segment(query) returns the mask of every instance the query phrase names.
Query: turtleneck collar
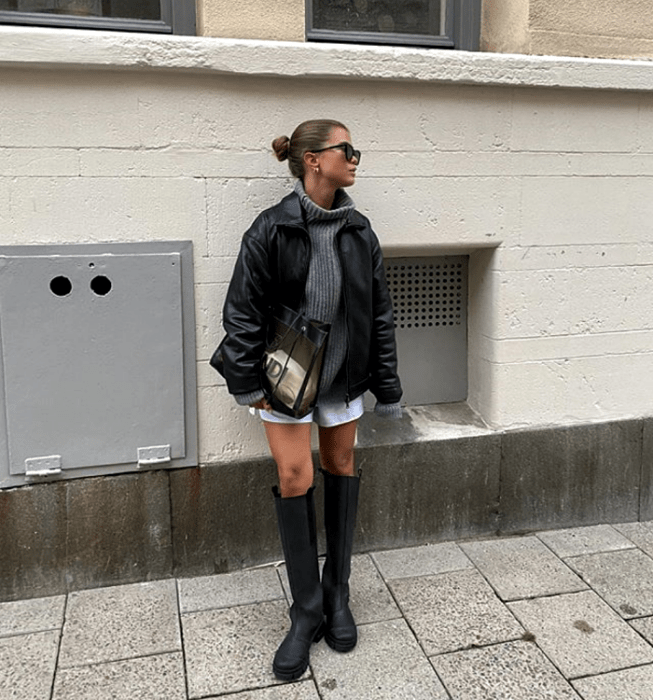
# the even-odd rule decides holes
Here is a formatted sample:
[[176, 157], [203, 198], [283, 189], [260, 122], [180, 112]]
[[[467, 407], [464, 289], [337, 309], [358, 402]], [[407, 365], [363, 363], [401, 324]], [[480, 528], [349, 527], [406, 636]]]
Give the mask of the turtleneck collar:
[[297, 194], [306, 213], [308, 221], [315, 220], [322, 220], [341, 219], [346, 217], [349, 213], [355, 209], [355, 205], [353, 201], [343, 189], [336, 190], [333, 206], [330, 210], [325, 209], [316, 204], [306, 193], [302, 181], [298, 179], [294, 189]]

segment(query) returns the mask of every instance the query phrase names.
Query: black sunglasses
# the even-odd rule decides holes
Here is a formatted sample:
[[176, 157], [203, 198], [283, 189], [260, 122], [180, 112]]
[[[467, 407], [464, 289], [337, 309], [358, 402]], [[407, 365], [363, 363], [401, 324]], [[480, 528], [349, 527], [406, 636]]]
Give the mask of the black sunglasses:
[[318, 149], [313, 150], [312, 152], [316, 153], [332, 149], [342, 149], [344, 152], [347, 161], [350, 161], [354, 156], [360, 164], [361, 154], [360, 150], [354, 149], [350, 143], [346, 142], [341, 143], [336, 145], [329, 146], [324, 148]]

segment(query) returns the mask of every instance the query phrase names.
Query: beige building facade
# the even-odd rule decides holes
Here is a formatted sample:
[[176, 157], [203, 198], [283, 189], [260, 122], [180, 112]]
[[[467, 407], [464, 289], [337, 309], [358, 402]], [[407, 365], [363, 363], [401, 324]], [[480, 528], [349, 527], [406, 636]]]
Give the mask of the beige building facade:
[[[371, 215], [388, 255], [469, 254], [468, 405], [490, 427], [500, 429], [645, 416], [651, 411], [650, 392], [638, 379], [651, 373], [645, 306], [653, 290], [649, 289], [651, 154], [653, 71], [648, 62], [561, 58], [304, 41], [304, 3], [297, 0], [240, 3], [236, 12], [223, 0], [207, 0], [196, 8], [200, 38], [52, 28], [0, 27], [0, 68], [3, 72], [0, 199], [5, 203], [0, 245], [110, 242], [115, 241], [192, 240], [195, 245], [200, 461], [205, 464], [265, 455], [265, 439], [227, 394], [222, 381], [206, 362], [220, 338], [220, 311], [241, 234], [260, 209], [273, 203], [290, 186], [286, 171], [269, 157], [269, 141], [311, 115], [328, 114], [345, 118], [366, 158], [354, 195], [362, 210]], [[653, 28], [641, 2], [601, 3], [606, 19], [601, 23], [596, 15], [532, 0], [484, 0], [481, 42], [484, 49], [530, 53], [557, 34], [597, 37], [608, 28], [642, 35]], [[618, 290], [622, 279], [628, 284], [623, 298], [610, 295], [596, 308], [601, 289]], [[126, 218], [119, 202], [139, 203]]]
[[565, 0], [484, 0], [481, 45], [483, 51], [526, 54], [610, 58], [653, 58], [653, 14], [648, 0], [579, 0], [572, 2]]
[[322, 0], [243, 0], [237, 4], [229, 0], [143, 0], [131, 3], [120, 0], [105, 4], [95, 0], [0, 0], [0, 23], [106, 29], [182, 34], [206, 37], [288, 42], [321, 41], [440, 47], [498, 53], [628, 59], [653, 59], [653, 17], [648, 0], [462, 0], [434, 0], [386, 5], [375, 0], [349, 0], [328, 4]]
[[468, 364], [468, 406], [493, 430], [589, 422], [648, 415], [653, 408], [646, 378], [653, 373], [652, 337], [646, 310], [653, 291], [652, 257], [653, 97], [653, 71], [647, 63], [533, 57], [401, 48], [196, 38], [165, 38], [69, 30], [4, 28], [0, 30], [3, 119], [0, 200], [4, 203], [1, 245], [192, 240], [194, 245], [200, 462], [206, 464], [266, 455], [265, 437], [244, 409], [237, 406], [207, 361], [221, 337], [221, 307], [242, 234], [259, 211], [273, 204], [291, 185], [286, 168], [269, 155], [271, 138], [289, 132], [302, 119], [321, 114], [340, 116], [350, 125], [356, 145], [365, 155], [353, 196], [362, 211], [371, 216], [387, 256], [469, 255]]
[[[579, 0], [575, 2], [564, 0], [482, 0], [482, 20], [480, 36], [480, 50], [490, 52], [543, 55], [614, 58], [653, 58], [653, 14], [648, 0]], [[236, 13], [230, 0], [197, 0], [198, 35], [215, 37], [288, 41], [304, 41], [306, 36], [306, 12], [304, 0], [274, 0], [268, 3], [261, 0], [242, 0]]]
[[[197, 465], [180, 468], [107, 469], [100, 478], [79, 478], [66, 470], [26, 484], [8, 452], [12, 436], [2, 421], [12, 408], [0, 405], [0, 494], [5, 516], [0, 528], [0, 546], [17, 565], [0, 573], [0, 599], [165, 576], [214, 573], [275, 559], [269, 491], [275, 475], [259, 420], [237, 405], [208, 361], [222, 336], [221, 311], [241, 238], [252, 219], [293, 187], [286, 167], [271, 156], [270, 141], [311, 117], [332, 117], [346, 121], [363, 156], [352, 198], [373, 223], [386, 257], [465, 255], [468, 261], [466, 396], [455, 403], [409, 406], [399, 426], [370, 416], [356, 455], [369, 475], [369, 511], [364, 515], [365, 547], [386, 547], [506, 532], [653, 518], [653, 321], [653, 62], [651, 19], [644, 2], [550, 2], [510, 0], [483, 3], [479, 51], [306, 40], [305, 5], [294, 0], [232, 4], [209, 0], [197, 6], [195, 35], [0, 24], [0, 249], [77, 245], [191, 242], [193, 282], [185, 292], [193, 314], [197, 421], [186, 434], [197, 446]], [[106, 547], [100, 562], [87, 523], [94, 524]], [[12, 342], [2, 330], [3, 301], [0, 297], [0, 344]], [[137, 501], [124, 509], [120, 494], [127, 492]], [[98, 522], [97, 512], [117, 514]], [[154, 528], [153, 503], [161, 516]], [[120, 366], [107, 366], [120, 380]]]
[[230, 0], [197, 0], [198, 34], [202, 36], [247, 39], [287, 41], [305, 41], [305, 11], [304, 0], [274, 0], [267, 2], [260, 0], [246, 0], [238, 3], [238, 11], [234, 12], [234, 3]]

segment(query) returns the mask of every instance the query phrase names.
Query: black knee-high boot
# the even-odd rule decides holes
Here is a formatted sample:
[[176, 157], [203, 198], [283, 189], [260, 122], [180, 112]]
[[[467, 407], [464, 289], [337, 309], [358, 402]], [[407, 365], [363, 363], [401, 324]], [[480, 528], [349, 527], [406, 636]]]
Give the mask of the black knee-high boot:
[[311, 644], [320, 640], [324, 633], [322, 588], [320, 582], [317, 554], [317, 541], [313, 492], [313, 486], [305, 495], [288, 498], [281, 498], [276, 486], [273, 490], [279, 529], [293, 601], [290, 611], [291, 629], [276, 652], [273, 663], [273, 670], [277, 678], [284, 680], [292, 680], [300, 677], [305, 671], [309, 662], [309, 653]]
[[353, 540], [357, 511], [360, 477], [337, 476], [321, 469], [324, 479], [324, 502], [327, 555], [323, 570], [322, 581], [326, 622], [325, 639], [331, 648], [340, 652], [352, 651], [357, 642], [357, 631], [355, 622], [349, 607], [349, 581]]

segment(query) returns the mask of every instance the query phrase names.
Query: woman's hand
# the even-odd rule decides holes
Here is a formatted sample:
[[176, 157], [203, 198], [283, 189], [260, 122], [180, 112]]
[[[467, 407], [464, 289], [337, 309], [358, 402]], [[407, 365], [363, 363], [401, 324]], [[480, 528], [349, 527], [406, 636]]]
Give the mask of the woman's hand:
[[263, 398], [258, 401], [254, 403], [250, 404], [250, 407], [256, 409], [261, 409], [269, 412], [273, 410], [266, 398]]

